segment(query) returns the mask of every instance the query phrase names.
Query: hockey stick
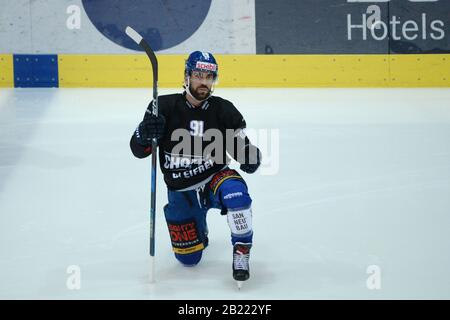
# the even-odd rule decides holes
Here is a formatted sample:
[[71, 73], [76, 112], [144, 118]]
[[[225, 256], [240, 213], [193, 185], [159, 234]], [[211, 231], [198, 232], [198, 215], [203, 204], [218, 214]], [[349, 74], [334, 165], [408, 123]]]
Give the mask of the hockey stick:
[[[150, 282], [155, 282], [155, 220], [156, 198], [156, 182], [157, 150], [157, 138], [152, 138], [152, 150], [151, 173], [151, 194], [150, 217]], [[153, 72], [153, 97], [152, 112], [156, 117], [158, 114], [158, 91], [157, 93], [158, 85], [158, 62], [155, 53], [141, 35], [132, 28], [127, 26], [125, 31], [127, 35], [137, 43], [140, 47], [144, 49], [151, 63]]]

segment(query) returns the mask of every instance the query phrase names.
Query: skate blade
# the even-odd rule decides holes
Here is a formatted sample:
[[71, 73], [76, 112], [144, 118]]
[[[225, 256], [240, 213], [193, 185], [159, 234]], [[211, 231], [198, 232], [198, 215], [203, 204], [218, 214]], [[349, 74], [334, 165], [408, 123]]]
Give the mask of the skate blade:
[[235, 281], [237, 282], [237, 286], [239, 290], [241, 290], [243, 283], [243, 281]]

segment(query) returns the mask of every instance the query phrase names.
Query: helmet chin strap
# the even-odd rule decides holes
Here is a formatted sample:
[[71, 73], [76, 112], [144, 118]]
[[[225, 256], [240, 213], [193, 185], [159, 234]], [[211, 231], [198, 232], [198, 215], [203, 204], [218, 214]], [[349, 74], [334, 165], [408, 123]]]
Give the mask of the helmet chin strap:
[[185, 90], [188, 95], [194, 100], [194, 102], [199, 104], [205, 101], [210, 97], [213, 92], [213, 87], [211, 87], [211, 89], [208, 95], [205, 99], [200, 100], [193, 96], [193, 95], [190, 90], [190, 78], [188, 75], [187, 79], [187, 83], [185, 83]]

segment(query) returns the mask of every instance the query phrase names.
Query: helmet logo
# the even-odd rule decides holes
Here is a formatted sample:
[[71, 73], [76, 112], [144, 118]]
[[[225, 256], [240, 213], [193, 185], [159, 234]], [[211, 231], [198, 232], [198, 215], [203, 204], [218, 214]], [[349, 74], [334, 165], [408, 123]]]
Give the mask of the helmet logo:
[[216, 64], [204, 62], [198, 61], [196, 64], [196, 69], [202, 70], [215, 72], [217, 70], [217, 66]]
[[201, 53], [206, 60], [209, 60], [210, 58], [209, 53], [205, 52], [201, 52]]

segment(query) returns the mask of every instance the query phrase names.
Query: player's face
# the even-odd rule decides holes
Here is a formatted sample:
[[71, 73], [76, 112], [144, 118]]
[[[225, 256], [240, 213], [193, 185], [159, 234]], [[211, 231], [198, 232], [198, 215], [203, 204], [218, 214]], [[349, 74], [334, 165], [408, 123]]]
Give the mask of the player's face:
[[214, 77], [213, 73], [209, 72], [193, 71], [190, 78], [190, 90], [193, 96], [197, 99], [202, 100], [208, 97], [211, 91], [212, 86], [214, 82]]

